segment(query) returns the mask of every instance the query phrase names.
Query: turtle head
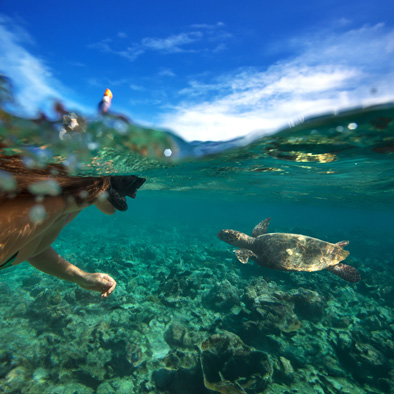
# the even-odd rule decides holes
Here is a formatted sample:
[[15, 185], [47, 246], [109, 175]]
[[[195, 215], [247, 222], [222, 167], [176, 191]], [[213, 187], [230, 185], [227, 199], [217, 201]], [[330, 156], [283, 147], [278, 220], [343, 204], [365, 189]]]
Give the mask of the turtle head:
[[234, 246], [241, 246], [242, 241], [242, 236], [243, 234], [237, 231], [228, 229], [224, 229], [224, 230], [219, 231], [217, 235], [219, 239]]

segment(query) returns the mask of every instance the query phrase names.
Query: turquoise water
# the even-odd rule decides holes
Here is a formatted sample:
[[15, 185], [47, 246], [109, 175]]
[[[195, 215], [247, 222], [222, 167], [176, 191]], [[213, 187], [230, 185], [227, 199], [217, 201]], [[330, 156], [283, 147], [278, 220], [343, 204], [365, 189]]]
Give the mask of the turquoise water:
[[[202, 393], [394, 393], [394, 287], [393, 232], [394, 212], [394, 107], [388, 105], [313, 119], [249, 143], [242, 139], [224, 143], [186, 143], [168, 133], [134, 127], [125, 130], [114, 122], [90, 121], [86, 133], [64, 142], [57, 139], [57, 122], [41, 125], [3, 114], [0, 137], [12, 147], [7, 151], [21, 153], [34, 162], [66, 161], [71, 172], [82, 174], [135, 174], [148, 178], [135, 200], [129, 201], [129, 211], [109, 217], [91, 207], [85, 210], [63, 231], [54, 244], [55, 249], [64, 257], [86, 271], [108, 273], [119, 282], [114, 293], [108, 300], [37, 271], [26, 263], [0, 272], [1, 345], [0, 350], [0, 391], [8, 393]], [[230, 228], [250, 234], [254, 226], [266, 217], [273, 217], [268, 231], [304, 234], [331, 242], [349, 240], [347, 263], [361, 271], [361, 283], [351, 284], [328, 272], [283, 272], [266, 269], [252, 262], [242, 265], [232, 252], [234, 248], [215, 237], [219, 229]], [[48, 144], [43, 155], [31, 147], [42, 145], [43, 137]], [[170, 148], [174, 154], [168, 159], [161, 152]]]

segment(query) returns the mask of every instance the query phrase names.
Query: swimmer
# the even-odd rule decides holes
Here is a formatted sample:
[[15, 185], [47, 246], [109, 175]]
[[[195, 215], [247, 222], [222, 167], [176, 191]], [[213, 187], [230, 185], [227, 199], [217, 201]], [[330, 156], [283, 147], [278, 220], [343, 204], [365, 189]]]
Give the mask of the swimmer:
[[99, 114], [103, 115], [107, 115], [113, 118], [121, 120], [125, 122], [126, 123], [131, 123], [131, 122], [126, 116], [121, 114], [117, 114], [111, 111], [111, 113], [109, 110], [113, 96], [111, 90], [107, 88], [105, 91], [103, 96], [101, 100], [98, 105], [98, 110]]
[[113, 95], [110, 89], [107, 88], [105, 91], [103, 96], [101, 100], [98, 105], [98, 110], [100, 114], [107, 114], [110, 107], [113, 96]]
[[69, 176], [62, 166], [53, 164], [44, 169], [30, 170], [23, 166], [21, 158], [17, 156], [8, 157], [0, 155], [0, 170], [2, 175], [6, 174], [10, 180], [14, 180], [16, 188], [8, 186], [14, 181], [9, 181], [7, 188], [4, 181], [0, 186], [0, 270], [26, 261], [40, 271], [67, 281], [73, 282], [85, 289], [100, 292], [103, 297], [108, 297], [114, 290], [116, 286], [115, 280], [106, 273], [91, 273], [85, 272], [59, 255], [51, 246], [63, 228], [68, 224], [86, 207], [94, 205], [105, 214], [112, 215], [118, 210], [123, 212], [128, 208], [126, 196], [135, 198], [137, 190], [146, 180], [133, 175], [125, 176], [83, 177]]

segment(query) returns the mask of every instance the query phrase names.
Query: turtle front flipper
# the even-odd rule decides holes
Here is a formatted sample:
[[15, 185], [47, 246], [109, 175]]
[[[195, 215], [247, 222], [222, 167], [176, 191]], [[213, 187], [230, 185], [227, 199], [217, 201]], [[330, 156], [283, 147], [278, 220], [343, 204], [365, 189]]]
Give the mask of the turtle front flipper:
[[351, 283], [356, 283], [361, 281], [360, 273], [353, 267], [345, 264], [339, 264], [333, 266], [325, 268], [332, 273]]
[[236, 249], [238, 250], [234, 250], [234, 252], [238, 259], [242, 264], [244, 264], [248, 263], [249, 258], [253, 258], [257, 259], [257, 256], [251, 251], [247, 249]]
[[347, 240], [345, 240], [343, 241], [338, 242], [334, 245], [338, 246], [342, 248], [348, 245], [349, 243], [349, 241]]
[[258, 224], [255, 227], [252, 232], [252, 236], [256, 238], [257, 237], [259, 236], [267, 233], [267, 229], [271, 219], [270, 217], [262, 221]]

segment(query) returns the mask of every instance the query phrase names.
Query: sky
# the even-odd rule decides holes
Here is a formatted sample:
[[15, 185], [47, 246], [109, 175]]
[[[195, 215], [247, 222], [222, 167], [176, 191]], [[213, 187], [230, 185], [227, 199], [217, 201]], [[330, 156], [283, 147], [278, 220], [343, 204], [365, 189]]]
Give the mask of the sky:
[[110, 88], [114, 94], [111, 109], [129, 116], [135, 123], [170, 130], [187, 140], [227, 140], [255, 132], [263, 134], [297, 123], [308, 117], [356, 107], [394, 101], [394, 0], [317, 0], [244, 0], [171, 0], [117, 1], [89, 0], [61, 2], [42, 0], [33, 4], [30, 0], [0, 0], [0, 71], [12, 80], [18, 105], [16, 111], [27, 116], [34, 116], [40, 110], [49, 111], [55, 99], [59, 99], [70, 109], [92, 117], [106, 88]]

